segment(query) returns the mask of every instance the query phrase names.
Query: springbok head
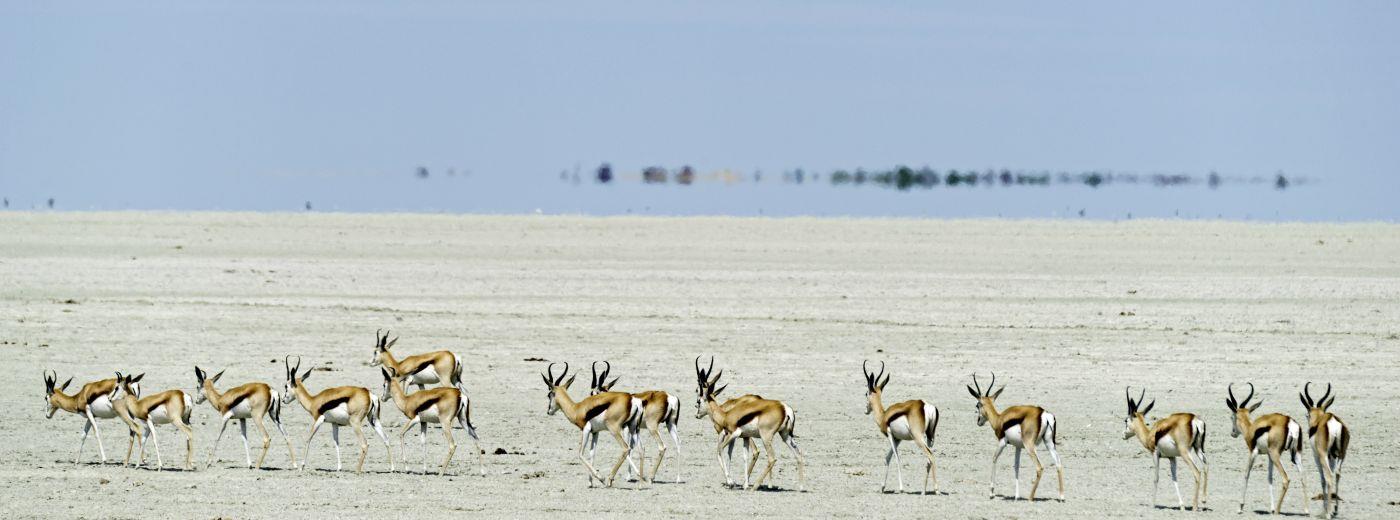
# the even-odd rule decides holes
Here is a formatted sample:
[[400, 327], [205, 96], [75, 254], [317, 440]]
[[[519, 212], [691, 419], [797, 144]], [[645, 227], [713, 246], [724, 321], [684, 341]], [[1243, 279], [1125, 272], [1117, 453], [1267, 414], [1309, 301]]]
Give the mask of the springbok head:
[[399, 338], [397, 336], [390, 341], [388, 332], [384, 332], [381, 337], [380, 330], [376, 330], [376, 340], [372, 360], [370, 364], [371, 367], [378, 366], [382, 364], [388, 356], [388, 351], [396, 343]]
[[565, 361], [562, 373], [556, 377], [553, 373], [553, 367], [556, 363], [551, 363], [547, 368], [547, 372], [541, 374], [543, 380], [548, 390], [547, 398], [548, 400], [546, 414], [553, 415], [559, 410], [559, 406], [556, 395], [567, 391], [574, 381], [574, 377], [568, 376], [569, 366]]
[[1252, 383], [1248, 383], [1250, 391], [1248, 395], [1242, 400], [1237, 400], [1233, 393], [1233, 383], [1227, 388], [1228, 396], [1226, 403], [1232, 415], [1232, 428], [1231, 437], [1238, 437], [1242, 434], [1245, 426], [1249, 421], [1249, 414], [1258, 409], [1262, 403], [1262, 399], [1251, 404], [1248, 402], [1255, 396], [1255, 390]]
[[196, 404], [203, 404], [207, 399], [204, 390], [206, 382], [211, 385], [216, 384], [225, 371], [223, 369], [212, 377], [208, 377], [207, 373], [197, 366], [194, 367], [197, 384], [194, 390], [194, 400]]
[[867, 408], [865, 413], [868, 415], [872, 413], [875, 407], [875, 403], [880, 399], [884, 387], [888, 384], [890, 376], [885, 374], [885, 364], [882, 360], [880, 363], [880, 370], [878, 374], [868, 371], [867, 362], [862, 362], [862, 371], [866, 381], [867, 391], [866, 395], [867, 399]]
[[290, 361], [291, 355], [284, 357], [284, 365], [286, 377], [282, 399], [284, 404], [290, 403], [296, 399], [296, 389], [298, 385], [304, 384], [311, 374], [312, 370], [310, 368], [299, 376], [297, 374], [301, 365], [301, 360], [300, 356], [296, 356], [298, 360], [294, 366]]
[[1140, 392], [1140, 396], [1136, 401], [1132, 398], [1128, 387], [1125, 387], [1125, 395], [1127, 402], [1127, 415], [1124, 421], [1124, 430], [1123, 437], [1125, 440], [1133, 437], [1137, 434], [1133, 428], [1133, 424], [1136, 419], [1140, 419], [1145, 422], [1145, 418], [1155, 404], [1155, 399], [1144, 407], [1142, 405], [1145, 395], [1145, 388]]
[[44, 407], [47, 419], [52, 417], [60, 407], [53, 401], [54, 392], [64, 392], [74, 379], [71, 377], [61, 385], [57, 385], [57, 372], [45, 370], [44, 374], [45, 388], [45, 402]]
[[973, 385], [967, 386], [968, 391], [977, 401], [976, 407], [977, 417], [977, 425], [982, 426], [986, 424], [988, 420], [988, 410], [992, 407], [995, 400], [1005, 390], [1005, 385], [994, 391], [996, 375], [992, 372], [992, 379], [990, 384], [984, 389], [979, 386], [975, 373], [973, 376]]

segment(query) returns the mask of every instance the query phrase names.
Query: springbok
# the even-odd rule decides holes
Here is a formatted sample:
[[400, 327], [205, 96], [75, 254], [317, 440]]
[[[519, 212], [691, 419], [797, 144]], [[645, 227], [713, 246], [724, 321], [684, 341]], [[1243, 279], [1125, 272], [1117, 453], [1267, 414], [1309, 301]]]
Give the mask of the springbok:
[[[57, 384], [57, 371], [44, 371], [45, 389], [45, 407], [46, 418], [51, 419], [58, 409], [84, 417], [83, 435], [74, 460], [75, 465], [80, 462], [83, 448], [90, 431], [96, 436], [102, 463], [106, 463], [107, 459], [96, 419], [106, 419], [119, 418], [113, 403], [120, 391], [116, 378], [109, 378], [84, 384], [75, 394], [65, 394], [66, 390], [73, 380], [71, 377], [61, 385]], [[128, 462], [130, 457], [129, 449]]]
[[1033, 502], [1044, 470], [1036, 451], [1036, 444], [1044, 444], [1050, 454], [1056, 469], [1059, 489], [1059, 500], [1064, 501], [1063, 467], [1056, 450], [1057, 427], [1054, 415], [1040, 407], [1031, 405], [1013, 406], [1001, 411], [997, 410], [994, 402], [1005, 389], [1005, 385], [993, 391], [996, 376], [993, 372], [991, 384], [985, 389], [981, 389], [974, 374], [973, 384], [966, 387], [977, 402], [977, 426], [989, 424], [998, 440], [998, 446], [991, 463], [990, 474], [991, 497], [995, 498], [995, 472], [997, 460], [1008, 443], [1015, 448], [1014, 468], [1015, 482], [1015, 500], [1020, 498], [1019, 472], [1020, 468], [1020, 456], [1023, 449], [1028, 453], [1036, 468], [1036, 475], [1028, 498]]
[[[643, 423], [652, 435], [658, 447], [658, 453], [651, 481], [655, 480], [667, 450], [660, 433], [661, 425], [664, 424], [672, 439], [676, 450], [676, 483], [682, 482], [682, 470], [683, 464], [677, 430], [680, 408], [679, 399], [663, 391], [656, 390], [629, 394], [642, 400], [644, 412]], [[592, 367], [592, 379], [590, 396], [611, 391], [620, 377], [607, 381], [611, 370], [610, 363], [603, 361], [605, 368], [601, 375], [596, 370], [596, 361]], [[638, 442], [640, 467], [645, 470], [645, 446]], [[645, 479], [645, 474], [638, 477]]]
[[382, 336], [376, 330], [376, 346], [370, 366], [383, 366], [394, 369], [398, 374], [403, 374], [408, 383], [415, 384], [421, 391], [427, 385], [450, 381], [460, 360], [452, 352], [444, 350], [409, 356], [397, 361], [390, 351], [399, 338], [389, 339], [388, 331]]
[[[744, 477], [743, 487], [748, 488], [750, 481], [751, 475], [757, 462], [757, 445], [749, 438], [741, 438], [744, 448], [741, 452], [741, 467], [747, 467]], [[706, 386], [710, 384], [714, 370], [714, 357], [711, 358], [708, 368], [701, 369], [699, 361], [701, 356], [697, 356], [695, 362], [697, 381], [696, 397], [697, 401], [697, 412], [703, 403], [702, 394]], [[740, 404], [763, 399], [760, 395], [753, 394], [748, 394], [726, 400], [720, 405], [723, 410], [728, 411]], [[735, 445], [731, 443], [726, 449], [726, 460], [724, 464], [731, 464]], [[716, 435], [723, 435], [724, 431], [723, 427], [718, 423], [711, 421]], [[732, 487], [735, 483], [729, 479], [726, 485]], [[718, 375], [713, 376], [716, 380]]]
[[[562, 411], [569, 422], [582, 430], [578, 456], [589, 473], [589, 487], [593, 486], [594, 479], [612, 488], [617, 472], [625, 460], [639, 476], [643, 473], [635, 465], [630, 455], [638, 440], [640, 424], [644, 415], [644, 406], [641, 399], [619, 392], [606, 392], [591, 396], [576, 402], [566, 392], [573, 382], [575, 377], [568, 377], [568, 364], [564, 363], [564, 371], [556, 378], [551, 370], [555, 364], [551, 363], [542, 377], [548, 390], [547, 416]], [[598, 437], [604, 429], [610, 431], [622, 449], [621, 455], [612, 468], [608, 478], [603, 480], [590, 460], [595, 449]], [[590, 452], [585, 458], [585, 448]], [[642, 483], [639, 477], [636, 487]]]
[[474, 450], [478, 456], [478, 466], [483, 477], [485, 473], [477, 432], [470, 420], [470, 401], [460, 384], [458, 375], [454, 373], [453, 380], [456, 386], [421, 390], [412, 394], [405, 394], [401, 381], [409, 376], [397, 373], [394, 369], [386, 367], [380, 370], [384, 379], [382, 400], [392, 400], [409, 420], [400, 431], [400, 449], [401, 459], [406, 435], [415, 425], [420, 426], [420, 437], [423, 449], [423, 473], [427, 474], [427, 437], [428, 423], [440, 423], [448, 444], [447, 454], [438, 473], [443, 476], [455, 453], [456, 445], [452, 432], [453, 426], [464, 428], [473, 441]]
[[[1232, 437], [1244, 436], [1245, 445], [1248, 451], [1247, 463], [1244, 472], [1244, 482], [1239, 509], [1241, 514], [1244, 510], [1249, 478], [1257, 454], [1268, 454], [1268, 474], [1272, 513], [1279, 514], [1291, 481], [1281, 462], [1283, 452], [1287, 451], [1296, 471], [1301, 475], [1299, 453], [1302, 448], [1302, 428], [1296, 421], [1283, 414], [1267, 414], [1251, 420], [1250, 414], [1258, 409], [1262, 402], [1249, 403], [1255, 394], [1253, 384], [1249, 383], [1250, 393], [1244, 400], [1237, 400], [1233, 394], [1232, 384], [1227, 388], [1228, 396], [1226, 403], [1232, 415]], [[1301, 482], [1303, 487], [1302, 499], [1305, 513], [1311, 515], [1306, 483], [1304, 478]], [[1275, 497], [1273, 479], [1275, 468], [1279, 472], [1282, 482], [1281, 492]]]
[[359, 442], [360, 452], [356, 472], [361, 474], [368, 449], [368, 444], [361, 425], [367, 419], [374, 430], [385, 444], [391, 473], [394, 469], [392, 450], [380, 422], [380, 403], [368, 389], [362, 387], [348, 386], [328, 388], [313, 396], [304, 385], [312, 372], [311, 368], [300, 375], [296, 374], [301, 364], [300, 356], [295, 366], [291, 365], [289, 356], [284, 360], [286, 375], [282, 403], [289, 404], [294, 398], [309, 413], [313, 421], [303, 452], [303, 458], [300, 469], [304, 470], [308, 464], [311, 442], [320, 426], [327, 421], [331, 424], [337, 462], [336, 472], [342, 469], [339, 429], [343, 426], [350, 426], [354, 431]]
[[251, 418], [262, 435], [262, 449], [256, 466], [262, 468], [270, 446], [270, 436], [264, 424], [264, 416], [270, 417], [287, 444], [291, 467], [296, 468], [296, 460], [294, 448], [281, 423], [281, 395], [265, 383], [253, 382], [232, 388], [225, 392], [218, 391], [215, 385], [225, 372], [221, 371], [212, 377], [195, 365], [194, 370], [196, 378], [195, 405], [207, 402], [222, 416], [222, 425], [215, 442], [211, 447], [206, 469], [216, 462], [218, 446], [230, 420], [239, 419], [240, 432], [245, 450], [245, 458], [249, 468], [254, 468], [250, 453], [247, 424]]
[[886, 408], [882, 402], [882, 392], [891, 377], [885, 374], [885, 365], [882, 360], [879, 374], [869, 372], [865, 361], [861, 367], [866, 381], [867, 416], [873, 414], [877, 428], [889, 443], [889, 451], [885, 457], [886, 469], [881, 488], [882, 493], [886, 491], [891, 458], [895, 461], [899, 493], [905, 491], [902, 479], [902, 463], [899, 459], [898, 448], [901, 441], [911, 441], [920, 448], [928, 460], [922, 494], [927, 494], [929, 479], [933, 481], [934, 493], [938, 494], [935, 459], [931, 450], [940, 414], [935, 406], [920, 400], [911, 400], [899, 403]]
[[1340, 418], [1328, 411], [1336, 398], [1331, 395], [1332, 388], [1329, 382], [1326, 392], [1320, 399], [1314, 400], [1310, 394], [1308, 382], [1300, 395], [1300, 399], [1307, 410], [1309, 418], [1309, 439], [1312, 445], [1316, 465], [1320, 475], [1322, 491], [1321, 496], [1324, 502], [1324, 516], [1329, 518], [1336, 515], [1340, 499], [1338, 489], [1341, 467], [1345, 458], [1350, 439], [1350, 431]]
[[[141, 398], [140, 382], [144, 374], [123, 376], [119, 371], [116, 377], [124, 394], [121, 399], [119, 411], [125, 414], [132, 434], [141, 445], [140, 462], [145, 463], [145, 438], [149, 437], [154, 446], [157, 459], [157, 472], [164, 468], [156, 429], [157, 425], [172, 424], [186, 436], [187, 445], [185, 470], [193, 470], [194, 434], [189, 424], [194, 405], [192, 398], [186, 393], [176, 388]], [[138, 426], [143, 427], [145, 432], [138, 431]]]
[[1193, 473], [1196, 482], [1192, 511], [1199, 511], [1207, 493], [1208, 479], [1208, 466], [1205, 455], [1206, 426], [1203, 420], [1190, 413], [1175, 413], [1148, 426], [1146, 416], [1155, 404], [1155, 399], [1144, 407], [1145, 388], [1135, 402], [1125, 387], [1125, 396], [1127, 400], [1127, 416], [1124, 422], [1124, 440], [1136, 437], [1147, 451], [1154, 456], [1154, 471], [1152, 504], [1155, 508], [1160, 474], [1160, 461], [1164, 458], [1169, 459], [1171, 479], [1178, 499], [1178, 509], [1184, 510], [1184, 502], [1180, 491], [1177, 474], [1177, 458], [1182, 459]]
[[715, 387], [722, 373], [714, 375], [701, 390], [700, 398], [697, 403], [697, 419], [708, 417], [723, 430], [715, 453], [724, 470], [728, 484], [732, 485], [729, 468], [722, 455], [725, 449], [739, 438], [760, 438], [768, 458], [768, 464], [751, 489], [758, 490], [772, 471], [778, 460], [773, 442], [775, 436], [780, 438], [783, 443], [790, 447], [797, 461], [799, 491], [805, 491], [805, 460], [795, 441], [795, 414], [791, 408], [778, 400], [756, 399], [738, 404], [726, 411], [716, 399], [727, 386]]

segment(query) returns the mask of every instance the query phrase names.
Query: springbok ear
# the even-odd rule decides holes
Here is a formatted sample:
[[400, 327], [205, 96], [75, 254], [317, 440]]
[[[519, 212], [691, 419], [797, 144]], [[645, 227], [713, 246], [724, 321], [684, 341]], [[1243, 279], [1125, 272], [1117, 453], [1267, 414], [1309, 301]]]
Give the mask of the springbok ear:
[[886, 375], [883, 379], [883, 381], [879, 383], [877, 388], [882, 391], [883, 391], [884, 387], [889, 383], [891, 375]]
[[300, 376], [299, 380], [303, 382], [307, 380], [312, 373], [313, 369], [308, 369]]
[[614, 378], [604, 386], [604, 390], [609, 390], [614, 387], [617, 382], [620, 378], [620, 376]]
[[1150, 402], [1144, 409], [1142, 409], [1140, 413], [1145, 416], [1149, 413], [1155, 404], [1155, 398], [1154, 401]]
[[139, 383], [144, 376], [144, 373], [142, 373], [138, 375], [130, 378], [130, 382], [135, 383]]
[[967, 385], [966, 387], [971, 396], [975, 398], [979, 398], [981, 397], [978, 393], [971, 385]]
[[72, 382], [73, 378], [71, 377], [63, 383], [59, 388], [60, 391], [65, 391]]
[[381, 368], [381, 373], [383, 377], [386, 381], [390, 380], [392, 377], [388, 370], [385, 368]]
[[1300, 401], [1305, 408], [1311, 409], [1312, 407], [1303, 393], [1299, 394]]
[[566, 389], [570, 388], [570, 387], [573, 383], [576, 377], [576, 373], [575, 375], [571, 375], [565, 382], [563, 386]]
[[717, 396], [721, 393], [726, 389], [728, 385], [726, 384], [714, 390], [711, 394], [711, 396]]
[[1262, 404], [1262, 399], [1254, 404], [1249, 406], [1248, 409], [1251, 413], [1255, 412]]
[[384, 350], [388, 350], [394, 346], [398, 340], [400, 338], [396, 337], [395, 338], [387, 342], [384, 347]]
[[1233, 400], [1229, 398], [1225, 399], [1225, 403], [1230, 411], [1233, 412], [1237, 410], [1237, 406]]
[[194, 371], [198, 382], [202, 383], [205, 378], [205, 374], [198, 366], [194, 366]]
[[546, 385], [547, 387], [552, 388], [553, 384], [546, 375], [542, 373], [543, 374], [540, 374], [543, 381]]
[[211, 382], [215, 383], [219, 382], [218, 381], [224, 373], [226, 369], [225, 369], [216, 374], [212, 377]]
[[1005, 389], [1005, 386], [1003, 386], [991, 394], [990, 398], [994, 400], [996, 399], [1000, 396]]
[[[1335, 400], [1336, 396], [1332, 396], [1325, 401], [1321, 406], [1324, 411], [1328, 410]], [[71, 382], [71, 377], [70, 380]], [[65, 385], [66, 387], [66, 382]]]

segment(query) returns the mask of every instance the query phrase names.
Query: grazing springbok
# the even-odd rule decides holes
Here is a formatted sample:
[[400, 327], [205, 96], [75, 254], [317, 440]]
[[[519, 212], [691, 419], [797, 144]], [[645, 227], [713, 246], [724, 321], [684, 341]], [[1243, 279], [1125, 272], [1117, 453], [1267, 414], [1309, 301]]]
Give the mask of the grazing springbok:
[[[1262, 402], [1249, 403], [1255, 394], [1254, 387], [1250, 382], [1250, 394], [1243, 400], [1237, 400], [1233, 394], [1232, 384], [1227, 388], [1228, 396], [1226, 403], [1232, 415], [1232, 438], [1243, 435], [1248, 454], [1245, 470], [1239, 512], [1243, 513], [1247, 494], [1249, 478], [1257, 454], [1266, 454], [1270, 458], [1267, 463], [1272, 513], [1279, 514], [1290, 484], [1290, 479], [1282, 464], [1282, 455], [1286, 450], [1296, 470], [1301, 477], [1299, 453], [1302, 448], [1303, 434], [1301, 426], [1288, 416], [1280, 414], [1266, 414], [1252, 420], [1250, 414], [1258, 409]], [[1305, 513], [1311, 514], [1306, 481], [1302, 479], [1303, 492], [1301, 496]], [[1282, 480], [1281, 492], [1275, 497], [1273, 478], [1276, 469]]]
[[119, 404], [119, 413], [124, 414], [132, 434], [141, 446], [139, 463], [145, 462], [145, 438], [149, 437], [154, 446], [157, 459], [157, 472], [164, 468], [158, 439], [155, 426], [172, 424], [185, 435], [187, 443], [185, 470], [193, 470], [194, 434], [189, 422], [194, 406], [192, 398], [186, 393], [176, 388], [141, 398], [140, 382], [144, 374], [123, 376], [119, 371], [116, 376], [123, 394]]
[[1309, 393], [1310, 381], [1299, 396], [1308, 413], [1309, 436], [1313, 449], [1315, 461], [1321, 481], [1321, 497], [1324, 502], [1323, 516], [1329, 518], [1336, 515], [1340, 499], [1338, 488], [1341, 468], [1345, 458], [1350, 439], [1350, 431], [1340, 418], [1328, 411], [1336, 398], [1331, 395], [1332, 388], [1330, 383], [1321, 399], [1314, 400]]
[[[679, 399], [663, 391], [655, 390], [629, 394], [642, 400], [644, 410], [643, 423], [652, 435], [658, 447], [658, 453], [651, 481], [655, 480], [667, 450], [660, 433], [661, 426], [664, 424], [672, 439], [676, 450], [676, 483], [682, 482], [682, 470], [683, 464], [677, 430], [680, 408]], [[593, 363], [590, 395], [610, 392], [620, 377], [607, 381], [611, 368], [607, 361], [603, 361], [606, 367], [600, 375], [596, 369], [597, 362]], [[638, 442], [640, 466], [644, 471], [646, 463], [644, 445]], [[645, 479], [645, 474], [638, 477]]]
[[[643, 473], [635, 465], [630, 456], [638, 441], [640, 424], [644, 415], [644, 406], [641, 399], [619, 392], [606, 392], [591, 396], [576, 402], [566, 392], [575, 379], [568, 376], [569, 365], [564, 363], [564, 371], [556, 378], [551, 370], [555, 364], [551, 363], [541, 375], [548, 390], [547, 416], [562, 411], [569, 422], [582, 430], [578, 456], [589, 473], [589, 488], [595, 480], [611, 488], [617, 473], [625, 460], [639, 476]], [[611, 433], [622, 449], [621, 455], [612, 468], [607, 480], [601, 477], [591, 461], [598, 437], [605, 429]], [[640, 477], [636, 485], [641, 486]], [[585, 456], [585, 448], [590, 453]]]
[[[112, 404], [120, 390], [116, 379], [110, 378], [84, 384], [75, 394], [65, 394], [66, 390], [73, 380], [71, 377], [61, 385], [57, 384], [57, 371], [44, 371], [45, 389], [45, 417], [51, 419], [58, 409], [84, 417], [83, 435], [74, 460], [75, 465], [80, 462], [83, 448], [90, 431], [96, 436], [102, 463], [106, 463], [107, 459], [96, 420], [118, 418], [118, 413]], [[127, 457], [129, 462], [130, 450]]]
[[354, 431], [359, 442], [360, 452], [356, 472], [360, 474], [369, 448], [362, 426], [366, 419], [385, 444], [391, 473], [394, 469], [392, 450], [380, 422], [380, 401], [365, 387], [347, 386], [328, 388], [313, 396], [304, 385], [312, 372], [310, 368], [298, 377], [297, 372], [301, 364], [300, 356], [296, 365], [291, 365], [289, 355], [284, 361], [286, 372], [286, 381], [284, 387], [283, 404], [289, 404], [294, 398], [309, 413], [313, 422], [303, 452], [301, 471], [308, 465], [311, 442], [320, 426], [327, 421], [331, 424], [337, 462], [336, 472], [342, 469], [339, 429], [343, 426], [350, 426]]
[[933, 482], [934, 494], [938, 493], [935, 458], [931, 450], [939, 418], [939, 412], [935, 406], [920, 400], [911, 400], [899, 403], [886, 408], [882, 402], [882, 392], [891, 377], [885, 374], [885, 365], [882, 360], [879, 374], [871, 373], [863, 361], [862, 369], [866, 382], [867, 415], [874, 415], [876, 425], [889, 444], [889, 451], [885, 458], [886, 469], [881, 488], [882, 493], [886, 491], [891, 458], [895, 461], [899, 493], [905, 491], [902, 479], [902, 463], [899, 459], [898, 448], [901, 441], [912, 441], [924, 454], [928, 460], [922, 494], [927, 494], [930, 478]]
[[1054, 415], [1040, 407], [1031, 405], [1013, 406], [1001, 411], [997, 410], [994, 402], [1005, 389], [1005, 385], [993, 391], [996, 376], [993, 372], [991, 384], [984, 390], [979, 385], [974, 374], [973, 383], [966, 388], [977, 401], [977, 426], [989, 424], [998, 440], [998, 446], [991, 462], [990, 475], [991, 497], [995, 498], [995, 472], [997, 460], [1008, 443], [1015, 448], [1014, 468], [1015, 482], [1015, 500], [1020, 498], [1019, 472], [1021, 451], [1025, 450], [1036, 467], [1036, 475], [1028, 498], [1033, 502], [1044, 470], [1036, 451], [1037, 444], [1045, 445], [1056, 468], [1060, 501], [1064, 500], [1064, 483], [1062, 463], [1056, 451], [1057, 425]]
[[727, 447], [740, 438], [760, 438], [769, 461], [765, 470], [754, 483], [752, 490], [758, 490], [776, 465], [778, 458], [772, 441], [777, 437], [792, 450], [797, 462], [799, 491], [805, 491], [805, 460], [795, 441], [795, 414], [789, 406], [777, 400], [757, 399], [737, 404], [726, 411], [716, 399], [727, 386], [715, 387], [722, 373], [718, 373], [711, 378], [701, 390], [700, 397], [697, 401], [697, 420], [708, 416], [722, 431], [720, 441], [716, 449], [716, 455], [724, 471], [728, 485], [733, 485], [728, 465], [722, 454]]
[[1208, 478], [1208, 466], [1205, 455], [1206, 426], [1205, 421], [1190, 413], [1176, 413], [1148, 425], [1146, 417], [1155, 404], [1155, 399], [1143, 407], [1142, 402], [1145, 397], [1145, 388], [1135, 402], [1125, 387], [1125, 396], [1127, 400], [1127, 416], [1124, 422], [1124, 439], [1137, 438], [1145, 449], [1154, 456], [1154, 471], [1152, 505], [1157, 507], [1157, 494], [1160, 475], [1160, 461], [1164, 458], [1169, 459], [1171, 479], [1178, 499], [1178, 509], [1184, 510], [1184, 503], [1178, 483], [1177, 458], [1183, 459], [1195, 478], [1195, 487], [1192, 510], [1198, 511], [1207, 494]]
[[291, 467], [296, 468], [296, 460], [294, 448], [281, 423], [281, 395], [265, 383], [254, 382], [231, 388], [225, 392], [219, 392], [215, 385], [225, 372], [221, 371], [210, 378], [206, 372], [195, 365], [196, 386], [195, 393], [195, 405], [208, 401], [222, 418], [222, 425], [215, 442], [211, 447], [206, 469], [216, 462], [218, 445], [230, 421], [235, 419], [239, 420], [240, 432], [245, 450], [245, 459], [249, 468], [254, 467], [251, 457], [248, 439], [247, 421], [251, 418], [262, 435], [262, 447], [256, 467], [262, 468], [270, 446], [270, 436], [264, 424], [264, 416], [270, 417], [287, 444]]
[[389, 339], [388, 331], [382, 336], [376, 330], [376, 346], [370, 366], [383, 366], [394, 369], [398, 374], [407, 374], [403, 377], [409, 383], [416, 385], [420, 391], [427, 385], [450, 381], [460, 361], [454, 353], [445, 350], [409, 356], [397, 361], [390, 351], [399, 338]]
[[[749, 438], [741, 438], [744, 448], [741, 452], [741, 467], [746, 467], [743, 485], [746, 489], [749, 485], [751, 476], [757, 461], [757, 445]], [[697, 401], [697, 412], [702, 402], [702, 393], [706, 386], [710, 384], [714, 371], [714, 357], [711, 358], [708, 368], [702, 369], [699, 363], [700, 355], [695, 360], [697, 379], [696, 397]], [[740, 404], [763, 399], [760, 395], [752, 394], [747, 394], [723, 401], [720, 406], [727, 411]], [[731, 464], [735, 445], [731, 443], [726, 449], [726, 464]], [[718, 423], [711, 421], [716, 435], [723, 435], [724, 430]], [[727, 485], [733, 487], [735, 482], [728, 480]], [[714, 374], [713, 379], [719, 376]]]
[[[406, 434], [416, 425], [420, 426], [420, 437], [423, 449], [423, 473], [427, 474], [428, 451], [426, 438], [429, 423], [440, 424], [449, 448], [438, 475], [444, 475], [456, 451], [456, 443], [451, 431], [455, 426], [465, 429], [471, 439], [478, 459], [478, 467], [483, 477], [485, 473], [477, 431], [470, 421], [470, 401], [464, 389], [459, 386], [434, 388], [406, 394], [400, 381], [409, 376], [397, 373], [393, 368], [384, 367], [380, 370], [384, 379], [382, 400], [392, 400], [409, 420], [400, 431], [400, 455], [402, 460]], [[454, 374], [453, 381], [460, 386], [458, 374]]]

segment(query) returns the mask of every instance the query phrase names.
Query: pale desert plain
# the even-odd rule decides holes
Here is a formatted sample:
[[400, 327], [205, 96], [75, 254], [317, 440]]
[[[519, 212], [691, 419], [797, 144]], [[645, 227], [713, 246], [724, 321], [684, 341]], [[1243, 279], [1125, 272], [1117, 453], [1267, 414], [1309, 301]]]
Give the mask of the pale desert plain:
[[[941, 517], [970, 518], [1237, 517], [1245, 453], [1243, 440], [1230, 437], [1226, 384], [1254, 382], [1265, 411], [1306, 417], [1297, 395], [1306, 381], [1334, 384], [1336, 412], [1354, 432], [1341, 483], [1343, 518], [1400, 517], [1400, 225], [1379, 223], [1329, 224], [1167, 221], [1079, 221], [687, 218], [334, 214], [0, 212], [0, 346], [6, 358], [0, 392], [0, 518], [409, 518], [482, 514], [488, 517]], [[126, 428], [114, 419], [99, 422], [109, 462], [99, 465], [96, 441], [89, 439], [80, 465], [72, 463], [82, 429], [79, 416], [62, 412], [45, 421], [43, 369], [83, 382], [123, 372], [145, 373], [145, 392], [195, 387], [194, 367], [226, 371], [221, 387], [258, 380], [283, 388], [283, 355], [300, 355], [313, 372], [310, 388], [354, 384], [380, 391], [380, 369], [370, 367], [376, 329], [392, 329], [400, 355], [445, 348], [460, 354], [488, 474], [479, 476], [464, 433], [448, 476], [422, 475], [418, 434], [410, 433], [399, 473], [388, 473], [383, 443], [371, 436], [365, 474], [337, 472], [328, 428], [316, 435], [307, 471], [288, 471], [286, 446], [275, 431], [265, 470], [246, 470], [241, 442], [231, 426], [212, 469], [202, 468], [220, 421], [207, 403], [193, 411], [197, 472], [123, 468]], [[589, 361], [609, 359], [623, 389], [662, 389], [681, 397], [681, 457], [669, 456], [656, 483], [590, 489], [577, 456], [579, 432], [560, 415], [546, 415], [545, 360], [584, 369], [573, 394], [584, 393]], [[693, 359], [714, 354], [733, 395], [753, 393], [784, 401], [796, 411], [798, 442], [808, 458], [808, 491], [798, 493], [793, 458], [781, 448], [772, 491], [726, 489], [715, 455], [716, 436], [707, 419], [696, 420]], [[1039, 404], [1057, 416], [1068, 500], [1014, 501], [1010, 451], [996, 471], [998, 498], [989, 498], [988, 467], [996, 442], [991, 428], [979, 426], [965, 385], [994, 371], [1007, 388], [997, 404]], [[1147, 387], [1156, 417], [1183, 410], [1205, 418], [1211, 477], [1206, 512], [1180, 512], [1165, 469], [1153, 509], [1151, 458], [1135, 440], [1124, 440], [1124, 386]], [[886, 362], [892, 375], [885, 400], [925, 399], [942, 411], [934, 447], [942, 494], [919, 496], [922, 462], [906, 443], [903, 453], [906, 494], [879, 493], [886, 444], [866, 410], [861, 361]], [[1283, 513], [1300, 514], [1302, 483], [1316, 496], [1319, 481], [1308, 449]], [[1266, 514], [1268, 490], [1262, 463], [1253, 475], [1244, 517]], [[309, 417], [295, 402], [282, 412], [300, 457]], [[167, 467], [185, 457], [174, 429], [159, 432]], [[405, 418], [388, 403], [381, 416], [394, 437]], [[434, 430], [428, 444], [435, 464], [446, 448]], [[597, 459], [612, 462], [619, 449], [604, 438]], [[1039, 498], [1055, 497], [1053, 471], [1047, 470]], [[354, 435], [347, 436], [346, 466], [353, 470]], [[677, 461], [683, 464], [684, 483], [674, 483]], [[1033, 472], [1022, 470], [1023, 494]]]

